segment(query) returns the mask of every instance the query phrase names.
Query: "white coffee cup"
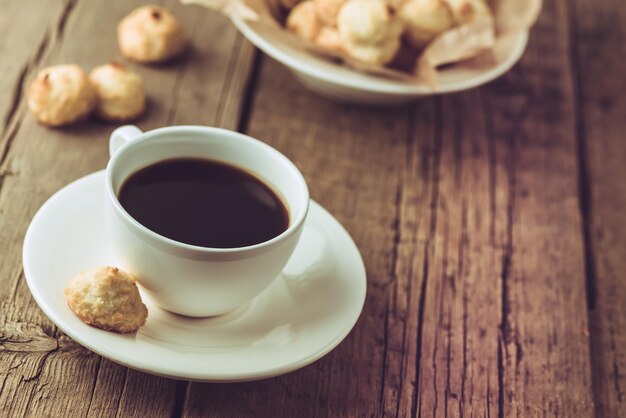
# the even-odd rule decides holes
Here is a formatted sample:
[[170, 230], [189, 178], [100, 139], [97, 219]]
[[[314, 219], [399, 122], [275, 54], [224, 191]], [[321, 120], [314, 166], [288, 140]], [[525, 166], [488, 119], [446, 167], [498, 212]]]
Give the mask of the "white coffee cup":
[[[114, 130], [110, 140], [110, 159], [106, 171], [107, 216], [112, 239], [112, 247], [120, 266], [137, 276], [139, 283], [153, 301], [164, 309], [187, 316], [202, 317], [224, 314], [244, 305], [260, 293], [277, 277], [288, 261], [300, 237], [309, 206], [309, 192], [303, 176], [289, 159], [273, 148], [246, 135], [222, 129], [197, 126], [178, 126], [162, 128], [143, 133], [136, 126], [125, 126]], [[163, 160], [183, 157], [204, 158], [228, 163], [252, 173], [275, 190], [282, 198], [288, 209], [290, 222], [287, 230], [267, 242], [240, 248], [207, 248], [183, 243], [161, 236], [142, 225], [129, 215], [119, 202], [117, 194], [126, 179], [141, 168]]]

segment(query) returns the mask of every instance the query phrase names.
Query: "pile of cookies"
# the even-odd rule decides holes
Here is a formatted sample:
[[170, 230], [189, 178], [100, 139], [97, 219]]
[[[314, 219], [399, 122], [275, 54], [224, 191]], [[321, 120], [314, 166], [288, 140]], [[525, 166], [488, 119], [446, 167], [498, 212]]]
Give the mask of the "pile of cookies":
[[298, 0], [281, 0], [281, 4], [288, 12], [285, 26], [289, 30], [305, 40], [323, 49], [344, 54], [367, 64], [384, 65], [392, 62], [400, 49], [403, 38], [406, 45], [416, 50], [422, 50], [440, 34], [462, 24], [481, 18], [492, 18], [492, 13], [485, 0]]
[[[53, 66], [42, 69], [28, 87], [27, 94], [28, 107], [39, 122], [45, 125], [55, 127], [70, 124], [93, 114], [105, 121], [123, 122], [138, 118], [145, 112], [146, 98], [143, 80], [140, 75], [124, 64], [115, 62], [94, 68], [88, 76], [78, 65], [72, 64]], [[135, 62], [149, 64], [167, 61], [176, 57], [185, 49], [187, 42], [182, 25], [171, 12], [164, 8], [156, 6], [145, 6], [135, 10], [122, 20], [118, 27], [118, 43], [123, 56]]]

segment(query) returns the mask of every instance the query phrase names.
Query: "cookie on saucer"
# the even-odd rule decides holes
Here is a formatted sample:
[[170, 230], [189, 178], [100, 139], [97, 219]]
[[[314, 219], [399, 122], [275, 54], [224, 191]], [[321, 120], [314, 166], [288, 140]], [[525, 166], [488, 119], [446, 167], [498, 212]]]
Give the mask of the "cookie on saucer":
[[148, 313], [147, 308], [143, 303], [133, 276], [115, 267], [106, 266], [81, 272], [72, 278], [65, 290], [66, 300], [71, 310], [84, 322], [95, 327], [124, 334], [136, 332], [139, 328], [145, 324]]

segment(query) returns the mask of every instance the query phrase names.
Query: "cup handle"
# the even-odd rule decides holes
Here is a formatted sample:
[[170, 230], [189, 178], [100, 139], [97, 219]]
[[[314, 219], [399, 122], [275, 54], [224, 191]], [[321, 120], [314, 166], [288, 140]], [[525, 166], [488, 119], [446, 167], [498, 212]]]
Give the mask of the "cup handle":
[[125, 125], [114, 130], [110, 137], [109, 144], [109, 153], [111, 158], [115, 154], [120, 147], [142, 135], [143, 133], [137, 126], [131, 125]]

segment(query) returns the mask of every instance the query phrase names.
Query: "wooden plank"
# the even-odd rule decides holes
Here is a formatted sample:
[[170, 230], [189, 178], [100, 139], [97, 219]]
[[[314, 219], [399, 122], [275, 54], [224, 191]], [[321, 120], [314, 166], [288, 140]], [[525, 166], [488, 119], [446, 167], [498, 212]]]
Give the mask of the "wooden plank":
[[383, 383], [383, 359], [385, 347], [385, 295], [391, 284], [395, 254], [394, 245], [397, 229], [396, 220], [398, 192], [408, 136], [408, 114], [406, 110], [369, 110], [350, 108], [334, 104], [309, 93], [292, 78], [284, 67], [269, 59], [263, 59], [248, 128], [249, 133], [282, 151], [297, 164], [306, 178], [313, 198], [333, 213], [353, 236], [363, 255], [368, 273], [368, 294], [363, 314], [348, 339], [322, 360], [299, 371], [273, 379], [255, 383], [224, 385], [191, 384], [184, 412], [184, 416], [232, 416], [377, 416], [379, 412], [379, 399]]
[[[570, 65], [569, 31], [566, 1], [546, 2], [540, 20], [534, 29], [525, 59], [519, 69], [518, 77], [488, 90], [486, 112], [491, 118], [491, 135], [497, 142], [510, 144], [509, 159], [502, 160], [509, 174], [505, 179], [509, 184], [507, 200], [507, 244], [502, 262], [501, 341], [501, 402], [504, 416], [594, 416], [593, 404], [584, 269], [584, 246], [579, 206], [577, 145], [575, 139], [574, 86]], [[501, 151], [496, 148], [497, 159]]]
[[[49, 44], [54, 33], [58, 32], [57, 27], [70, 10], [71, 6], [68, 2], [57, 0], [47, 3], [47, 13], [32, 13], [32, 10], [39, 6], [39, 2], [32, 0], [23, 1], [17, 0], [3, 1], [0, 17], [0, 54], [3, 58], [0, 62], [0, 72], [3, 76], [0, 80], [0, 118], [0, 150], [4, 150], [11, 138], [15, 128], [14, 124], [19, 118], [21, 93], [27, 76], [40, 60], [42, 54]], [[5, 156], [4, 151], [0, 155]]]
[[[0, 242], [3, 259], [0, 265], [1, 294], [0, 309], [0, 343], [3, 352], [0, 358], [1, 380], [0, 403], [2, 409], [17, 415], [26, 415], [32, 411], [30, 400], [45, 397], [51, 392], [50, 381], [40, 380], [49, 357], [63, 351], [65, 359], [74, 352], [76, 345], [66, 338], [58, 338], [55, 328], [36, 309], [22, 310], [20, 306], [32, 304], [30, 295], [26, 292], [21, 273], [21, 244], [25, 226], [35, 207], [27, 202], [23, 202], [11, 210], [6, 206], [8, 185], [19, 175], [17, 168], [8, 164], [10, 146], [17, 142], [16, 133], [20, 128], [25, 112], [21, 96], [27, 80], [34, 72], [53, 42], [62, 34], [66, 20], [72, 10], [73, 3], [67, 2], [54, 2], [45, 14], [33, 14], [32, 10], [38, 8], [34, 4], [11, 2], [8, 6], [8, 13], [1, 16], [3, 56], [11, 56], [12, 59], [2, 60], [2, 66], [7, 75], [0, 86], [5, 93], [0, 100], [4, 116], [2, 132], [2, 158], [0, 162], [0, 223], [2, 227], [2, 238]], [[93, 366], [93, 356], [83, 353], [72, 360], [75, 366], [63, 372], [67, 380], [66, 389], [73, 392], [78, 390], [78, 384]], [[78, 396], [64, 401], [67, 410], [77, 410], [82, 399]], [[27, 198], [37, 194], [37, 188], [28, 187], [20, 190], [13, 190]], [[23, 219], [20, 223], [19, 216], [12, 217], [16, 209]], [[54, 367], [54, 362], [49, 362], [46, 367]], [[72, 371], [77, 375], [69, 379]]]
[[[421, 123], [416, 124], [413, 172], [407, 172], [401, 216], [401, 241], [398, 263], [398, 277], [407, 277], [408, 284], [395, 290], [394, 299], [399, 309], [390, 310], [390, 344], [396, 347], [386, 366], [394, 374], [384, 400], [385, 416], [489, 416], [498, 412], [498, 373], [497, 350], [499, 315], [499, 272], [502, 249], [495, 242], [502, 238], [496, 229], [503, 213], [493, 204], [494, 194], [502, 192], [491, 187], [498, 167], [491, 154], [493, 145], [486, 134], [486, 121], [480, 105], [481, 95], [477, 91], [433, 102], [434, 114], [429, 125], [435, 129], [434, 140], [424, 137], [428, 125]], [[422, 188], [416, 188], [418, 175], [427, 183]], [[418, 108], [417, 115], [424, 111]]]
[[[59, 333], [42, 314], [33, 301], [21, 274], [21, 244], [28, 222], [44, 200], [65, 184], [90, 172], [103, 168], [107, 160], [107, 139], [114, 126], [92, 121], [64, 129], [52, 130], [41, 127], [25, 111], [22, 99], [14, 116], [16, 129], [1, 168], [7, 174], [0, 190], [0, 250], [3, 254], [0, 272], [1, 321], [2, 345], [9, 354], [0, 355], [0, 408], [20, 414], [26, 413], [36, 416], [90, 415], [95, 416], [169, 416], [177, 410], [186, 386], [173, 381], [132, 371], [103, 359], [78, 345]], [[177, 0], [161, 1], [180, 18], [192, 37], [194, 48], [178, 62], [158, 67], [134, 67], [143, 75], [150, 100], [148, 112], [138, 123], [144, 130], [173, 123], [221, 124], [230, 128], [237, 125], [243, 91], [252, 62], [252, 49], [236, 33], [224, 18], [195, 6], [181, 6]], [[41, 52], [41, 62], [28, 67], [27, 80], [42, 66], [75, 61], [87, 70], [113, 59], [120, 59], [115, 32], [117, 21], [143, 2], [100, 2], [73, 2], [67, 5], [67, 13], [52, 23], [50, 41]], [[223, 37], [220, 43], [208, 42], [218, 33]], [[201, 103], [189, 99], [193, 94]], [[189, 82], [185, 76], [197, 77]], [[202, 89], [195, 84], [202, 82]]]
[[577, 0], [572, 11], [575, 54], [574, 59], [578, 85], [578, 130], [582, 168], [583, 212], [586, 221], [587, 255], [587, 271], [589, 283], [589, 295], [591, 346], [597, 417], [617, 417], [626, 415], [626, 283], [622, 277], [626, 268], [626, 225], [623, 220], [626, 206], [626, 142], [623, 137], [626, 130], [626, 105], [623, 99], [626, 83], [624, 76], [626, 65], [623, 59], [626, 54], [626, 12], [621, 1], [599, 1]]
[[409, 131], [409, 139], [401, 181], [402, 185], [397, 197], [399, 204], [396, 224], [397, 232], [395, 236], [395, 262], [391, 272], [393, 279], [385, 296], [385, 327], [386, 331], [383, 367], [383, 385], [380, 402], [380, 415], [387, 417], [399, 416], [408, 417], [416, 410], [417, 381], [417, 359], [421, 344], [420, 337], [425, 293], [423, 288], [424, 254], [429, 243], [417, 240], [417, 232], [423, 230], [430, 231], [433, 225], [429, 209], [438, 193], [439, 163], [441, 152], [441, 137], [440, 101], [424, 100], [411, 112], [412, 118]]

